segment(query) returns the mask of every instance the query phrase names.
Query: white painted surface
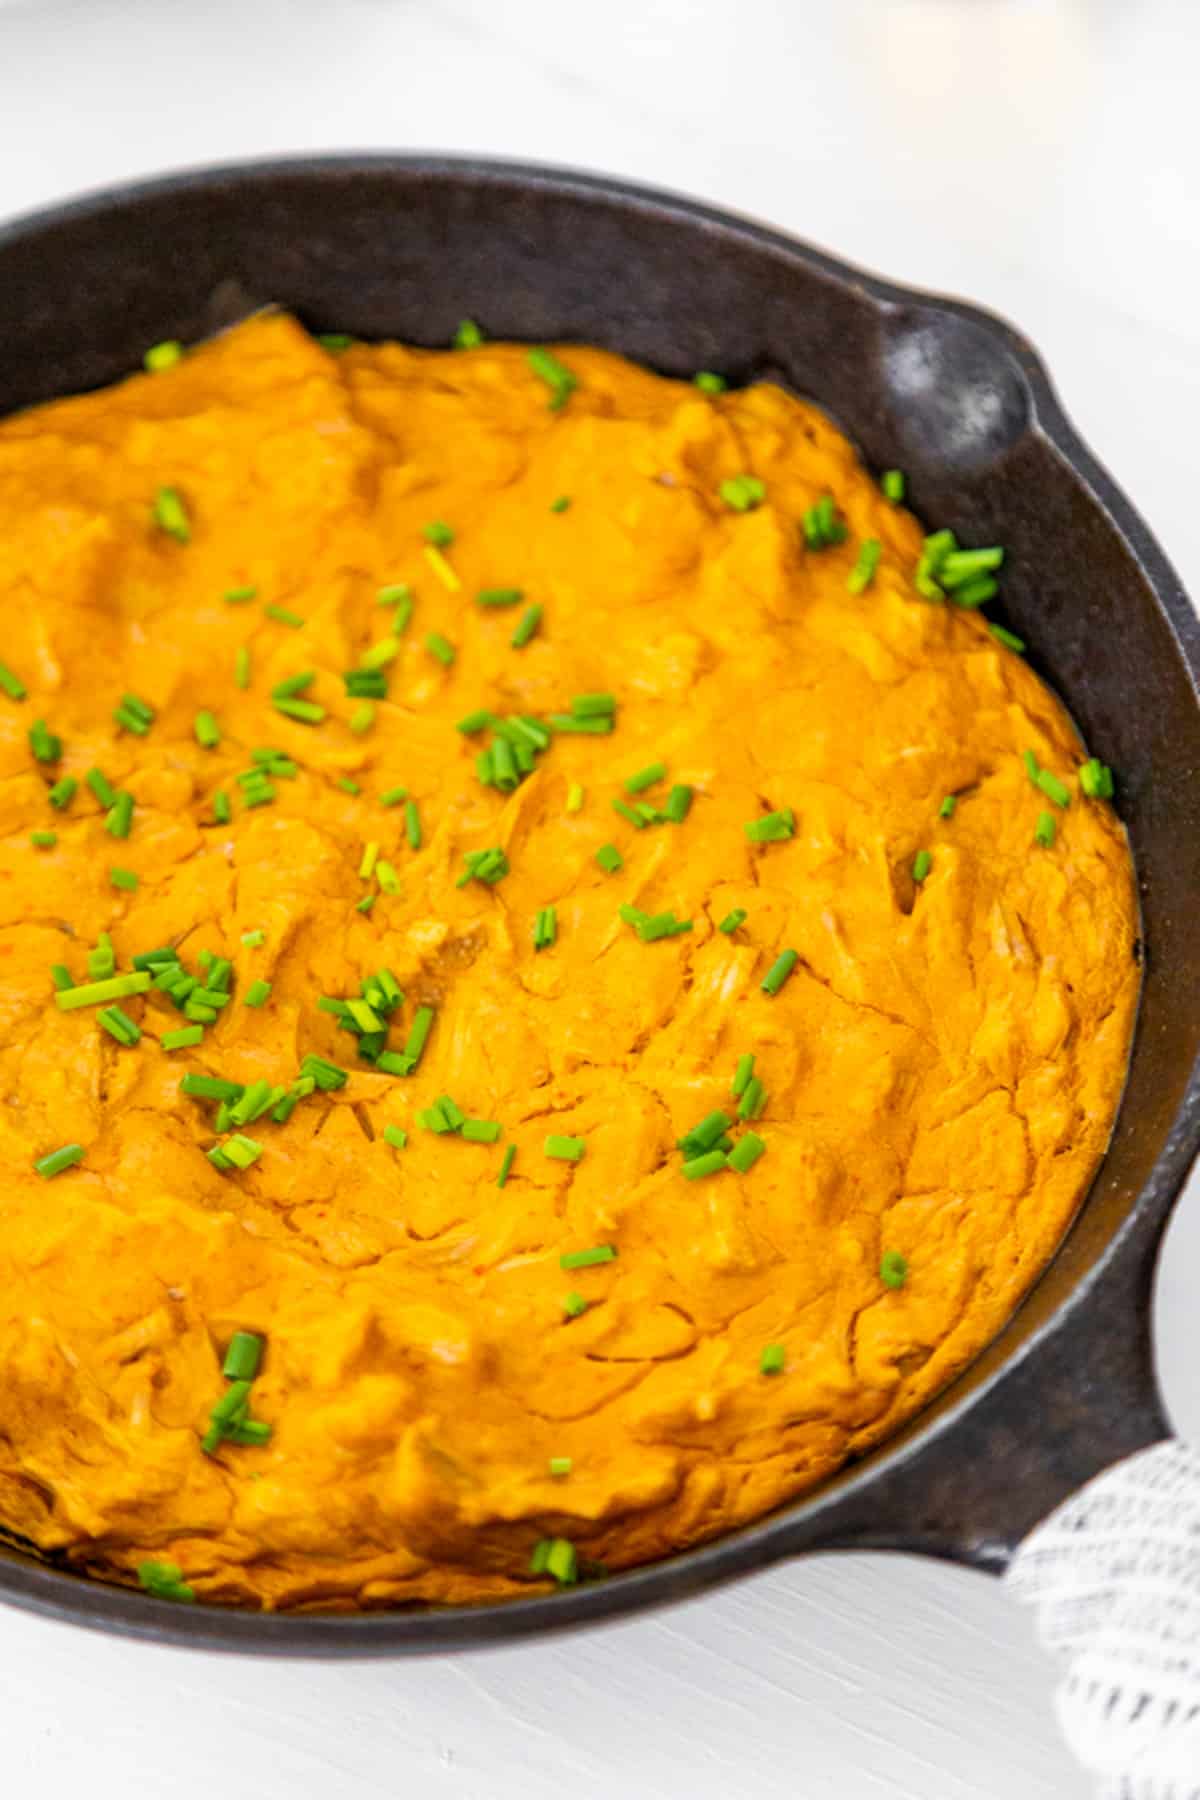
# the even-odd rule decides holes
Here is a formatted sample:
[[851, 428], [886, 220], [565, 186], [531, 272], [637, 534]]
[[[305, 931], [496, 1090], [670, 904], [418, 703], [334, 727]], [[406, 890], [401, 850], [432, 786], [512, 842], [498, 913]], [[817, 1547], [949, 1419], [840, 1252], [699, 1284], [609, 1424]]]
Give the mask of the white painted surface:
[[[1074, 418], [1141, 505], [1191, 584], [1200, 587], [1200, 516], [1191, 448], [1200, 396], [1200, 210], [1195, 203], [1200, 8], [1186, 0], [712, 0], [238, 0], [82, 0], [71, 6], [0, 0], [0, 217], [103, 182], [186, 164], [288, 150], [397, 146], [477, 150], [592, 166], [679, 188], [761, 215], [899, 279], [961, 292], [1011, 315], [1043, 349]], [[424, 1800], [718, 1800], [1084, 1800], [1089, 1787], [1058, 1744], [1049, 1703], [1053, 1675], [995, 1583], [909, 1558], [816, 1558], [658, 1617], [540, 1646], [411, 1665], [254, 1665], [118, 1644], [0, 1610], [0, 1727], [6, 1790], [27, 1800], [126, 1800], [132, 1783], [155, 1800], [366, 1800], [404, 1794]], [[1169, 1401], [1180, 1427], [1200, 1440], [1200, 1333], [1193, 1293], [1200, 1260], [1200, 1190], [1192, 1189], [1174, 1222], [1159, 1290], [1158, 1337]]]

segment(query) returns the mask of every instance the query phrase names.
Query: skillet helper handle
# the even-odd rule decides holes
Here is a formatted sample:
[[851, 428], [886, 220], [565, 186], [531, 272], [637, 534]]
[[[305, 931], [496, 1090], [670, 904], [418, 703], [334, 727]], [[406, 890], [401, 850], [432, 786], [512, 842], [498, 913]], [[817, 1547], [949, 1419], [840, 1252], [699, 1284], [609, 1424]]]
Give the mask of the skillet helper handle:
[[1200, 1795], [1200, 1455], [1177, 1440], [1168, 1440], [1132, 1456], [1093, 1480], [1038, 1526], [1018, 1548], [1005, 1581], [1010, 1595], [1035, 1609], [1039, 1639], [1064, 1667], [1054, 1700], [1064, 1736], [1081, 1763], [1099, 1777], [1103, 1800], [1193, 1800]]

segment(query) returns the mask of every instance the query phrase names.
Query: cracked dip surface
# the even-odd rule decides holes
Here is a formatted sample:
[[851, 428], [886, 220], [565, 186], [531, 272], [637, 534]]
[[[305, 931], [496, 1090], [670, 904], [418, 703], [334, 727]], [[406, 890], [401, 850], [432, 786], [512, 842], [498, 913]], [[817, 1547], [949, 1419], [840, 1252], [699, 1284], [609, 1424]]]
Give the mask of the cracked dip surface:
[[1057, 1244], [1107, 1142], [1122, 1084], [1138, 987], [1133, 870], [1107, 782], [1058, 702], [968, 598], [995, 575], [924, 539], [822, 414], [770, 385], [732, 393], [665, 380], [598, 350], [484, 344], [438, 353], [319, 340], [272, 314], [107, 391], [42, 407], [0, 424], [0, 1018], [0, 1521], [10, 1533], [97, 1575], [195, 1598], [266, 1608], [485, 1601], [638, 1563], [755, 1518], [895, 1430], [995, 1334]]

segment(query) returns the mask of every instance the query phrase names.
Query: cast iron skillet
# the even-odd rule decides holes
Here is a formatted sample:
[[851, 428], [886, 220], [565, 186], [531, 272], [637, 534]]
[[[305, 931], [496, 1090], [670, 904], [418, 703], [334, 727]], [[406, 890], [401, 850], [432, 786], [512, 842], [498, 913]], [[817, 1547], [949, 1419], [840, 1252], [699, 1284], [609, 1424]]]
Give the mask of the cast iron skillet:
[[672, 196], [560, 171], [430, 157], [384, 156], [269, 163], [190, 174], [97, 196], [0, 229], [0, 413], [119, 379], [161, 338], [195, 340], [256, 302], [276, 300], [313, 327], [444, 346], [464, 313], [477, 317], [491, 335], [538, 341], [577, 339], [609, 347], [675, 376], [716, 368], [738, 383], [768, 375], [817, 400], [844, 426], [874, 467], [902, 466], [916, 511], [972, 541], [1006, 544], [1005, 621], [1031, 643], [1030, 661], [1065, 698], [1092, 752], [1114, 766], [1140, 878], [1146, 946], [1145, 988], [1127, 1088], [1112, 1145], [1067, 1242], [1000, 1339], [903, 1433], [808, 1496], [716, 1542], [597, 1584], [486, 1608], [416, 1609], [359, 1616], [271, 1616], [165, 1603], [0, 1551], [0, 1598], [76, 1623], [187, 1645], [293, 1655], [394, 1654], [489, 1644], [660, 1603], [808, 1549], [865, 1546], [921, 1551], [999, 1572], [1023, 1533], [1085, 1479], [1168, 1431], [1150, 1361], [1149, 1302], [1156, 1245], [1200, 1142], [1200, 953], [1194, 919], [1200, 888], [1200, 625], [1148, 528], [1068, 426], [1036, 353], [1011, 327], [971, 307], [888, 285], [765, 228]]

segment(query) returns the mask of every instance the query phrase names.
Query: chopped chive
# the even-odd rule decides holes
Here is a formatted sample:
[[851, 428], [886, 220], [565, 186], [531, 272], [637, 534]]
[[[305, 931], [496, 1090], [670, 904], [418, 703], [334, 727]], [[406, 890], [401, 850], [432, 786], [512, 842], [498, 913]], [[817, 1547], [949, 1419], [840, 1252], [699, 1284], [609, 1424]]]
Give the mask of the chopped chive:
[[347, 1072], [329, 1061], [314, 1054], [304, 1056], [300, 1066], [301, 1076], [311, 1076], [322, 1091], [333, 1091], [344, 1086], [348, 1078]]
[[745, 909], [734, 908], [719, 922], [718, 929], [723, 934], [732, 935], [745, 921], [748, 915]]
[[423, 553], [428, 566], [447, 590], [456, 594], [461, 588], [461, 582], [457, 574], [439, 549], [431, 545], [426, 545]]
[[557, 497], [551, 502], [549, 510], [553, 513], [560, 514], [568, 510], [571, 504], [571, 500], [570, 496], [564, 494]]
[[248, 646], [242, 646], [236, 651], [234, 667], [234, 678], [236, 686], [243, 691], [249, 688], [251, 676], [251, 654]]
[[263, 1337], [256, 1333], [239, 1330], [231, 1338], [222, 1367], [222, 1375], [230, 1381], [253, 1381], [258, 1374], [265, 1345]]
[[351, 348], [355, 340], [350, 334], [343, 332], [327, 332], [317, 334], [317, 343], [330, 354], [337, 354]]
[[637, 811], [620, 798], [615, 798], [610, 802], [614, 811], [639, 830], [644, 829], [647, 822], [641, 816]]
[[1039, 769], [1035, 784], [1057, 807], [1066, 808], [1070, 803], [1070, 791], [1064, 782], [1047, 769]]
[[764, 1152], [766, 1147], [763, 1139], [754, 1131], [746, 1131], [728, 1154], [728, 1165], [738, 1173], [745, 1174], [751, 1169]]
[[141, 1587], [156, 1598], [187, 1602], [195, 1600], [195, 1590], [183, 1580], [180, 1566], [170, 1562], [147, 1559], [137, 1564], [137, 1574]]
[[476, 604], [482, 608], [506, 608], [519, 604], [524, 597], [522, 588], [490, 588], [479, 590], [476, 595]]
[[961, 589], [978, 578], [991, 573], [1003, 564], [1005, 553], [1002, 547], [995, 546], [971, 550], [954, 549], [948, 552], [940, 562], [937, 573], [940, 584], [953, 595], [955, 589]]
[[240, 940], [243, 946], [250, 948], [260, 947], [265, 942], [265, 932], [260, 928], [256, 928], [241, 934]]
[[525, 647], [538, 631], [543, 615], [543, 605], [535, 603], [524, 610], [510, 640], [511, 647], [519, 649]]
[[728, 1164], [725, 1152], [714, 1149], [682, 1163], [682, 1173], [687, 1180], [703, 1179], [724, 1170]]
[[588, 1309], [588, 1303], [584, 1297], [576, 1291], [572, 1291], [565, 1298], [563, 1302], [563, 1310], [566, 1317], [572, 1319], [580, 1316]]
[[376, 894], [367, 894], [356, 903], [355, 910], [365, 915], [370, 913], [374, 906], [378, 897]]
[[492, 887], [510, 873], [510, 866], [503, 850], [497, 846], [483, 850], [465, 853], [464, 860], [466, 866], [464, 872], [455, 883], [456, 887], [465, 887], [472, 879]]
[[229, 588], [224, 591], [223, 597], [226, 603], [235, 605], [244, 604], [252, 601], [257, 597], [258, 589], [253, 585], [247, 584]]
[[885, 498], [895, 505], [899, 505], [905, 498], [906, 482], [903, 472], [897, 468], [883, 471], [880, 480], [880, 485]]
[[687, 817], [691, 807], [693, 796], [693, 788], [686, 784], [677, 784], [671, 787], [663, 812], [666, 819], [674, 824], [682, 823]]
[[677, 1146], [687, 1157], [698, 1151], [706, 1151], [712, 1148], [727, 1129], [731, 1121], [724, 1111], [718, 1109], [711, 1112], [679, 1140]]
[[914, 883], [920, 884], [924, 882], [931, 871], [933, 859], [931, 853], [925, 849], [917, 851], [910, 870]]
[[711, 397], [726, 392], [727, 380], [719, 374], [709, 371], [698, 371], [693, 378], [693, 385], [700, 391]]
[[623, 860], [617, 848], [611, 844], [605, 844], [595, 854], [595, 860], [601, 869], [610, 874], [618, 872], [623, 866]]
[[169, 1052], [185, 1048], [193, 1047], [203, 1041], [204, 1031], [202, 1026], [197, 1024], [184, 1027], [163, 1034], [159, 1041], [162, 1049]]
[[212, 749], [217, 747], [221, 740], [221, 732], [215, 716], [210, 710], [203, 709], [195, 715], [194, 730], [196, 738], [201, 747]]
[[736, 1066], [731, 1090], [733, 1097], [740, 1098], [744, 1093], [753, 1075], [755, 1060], [754, 1053], [747, 1053], [739, 1056]]
[[992, 623], [988, 627], [989, 632], [997, 641], [1017, 654], [1023, 654], [1026, 647], [1025, 642], [1015, 634], [998, 624]]
[[[422, 842], [422, 830], [418, 806], [416, 801], [409, 799], [405, 805], [405, 828], [407, 841], [412, 849], [417, 850], [421, 848]], [[384, 804], [392, 804], [386, 798]]]
[[306, 724], [313, 725], [321, 723], [327, 716], [326, 708], [321, 704], [300, 699], [286, 698], [273, 700], [274, 709], [282, 715]]
[[792, 972], [799, 959], [798, 952], [793, 949], [786, 949], [779, 954], [761, 983], [762, 990], [773, 996], [777, 995]]
[[272, 989], [272, 984], [262, 979], [256, 979], [248, 987], [243, 998], [244, 1004], [256, 1009], [262, 1007], [270, 996]]
[[540, 910], [535, 916], [533, 938], [535, 952], [554, 945], [557, 937], [557, 915], [555, 906], [550, 906]]
[[84, 776], [87, 784], [101, 805], [106, 808], [113, 806], [117, 799], [117, 792], [109, 783], [99, 767], [94, 767]]
[[264, 606], [264, 616], [291, 629], [301, 629], [305, 624], [305, 618], [292, 611], [277, 604], [272, 603]]
[[564, 407], [578, 384], [578, 378], [549, 350], [539, 346], [528, 350], [527, 362], [532, 372], [550, 388], [549, 409], [558, 412]]
[[530, 1572], [535, 1575], [545, 1574], [552, 1540], [548, 1539], [541, 1539], [534, 1547], [529, 1564]]
[[879, 1269], [880, 1280], [888, 1287], [898, 1289], [904, 1285], [908, 1272], [908, 1262], [899, 1251], [890, 1250], [883, 1253]]
[[41, 849], [50, 849], [55, 847], [59, 841], [57, 832], [50, 830], [39, 830], [30, 833], [30, 840], [33, 847]]
[[370, 841], [365, 844], [358, 871], [359, 879], [368, 880], [372, 877], [378, 859], [379, 845], [378, 841]]
[[619, 917], [634, 929], [641, 942], [652, 942], [686, 933], [693, 928], [693, 920], [678, 921], [671, 911], [651, 915], [631, 905], [622, 905], [618, 910]]
[[628, 794], [638, 794], [663, 779], [666, 774], [666, 766], [661, 761], [648, 765], [625, 780], [623, 785]]
[[139, 1042], [142, 1034], [139, 1025], [117, 1005], [99, 1011], [97, 1016], [99, 1024], [119, 1043], [126, 1047], [132, 1047]]
[[1055, 841], [1057, 827], [1053, 814], [1044, 811], [1039, 814], [1034, 836], [1037, 844], [1044, 848], [1051, 848]]
[[581, 784], [573, 782], [569, 784], [565, 805], [565, 809], [568, 814], [575, 814], [581, 811], [584, 803], [585, 791]]
[[52, 805], [59, 810], [65, 809], [70, 803], [78, 787], [77, 778], [70, 776], [63, 776], [50, 787], [47, 797]]
[[336, 784], [339, 790], [354, 796], [361, 794], [361, 786], [349, 776], [339, 777]]
[[847, 527], [837, 516], [836, 506], [832, 496], [825, 495], [803, 513], [802, 528], [806, 543], [810, 549], [817, 550], [831, 547], [844, 541], [847, 534]]
[[401, 648], [399, 638], [394, 635], [389, 635], [368, 648], [360, 659], [360, 668], [365, 671], [377, 671], [387, 668], [399, 655]]
[[304, 670], [286, 678], [275, 684], [271, 690], [271, 698], [275, 700], [292, 697], [302, 694], [308, 689], [316, 678], [316, 670]]
[[468, 317], [462, 320], [456, 330], [452, 341], [454, 348], [462, 350], [478, 348], [485, 342], [484, 335], [478, 324], [472, 319]]
[[869, 538], [862, 542], [856, 563], [847, 579], [847, 587], [849, 592], [855, 595], [861, 595], [872, 583], [880, 561], [882, 548], [879, 539]]
[[559, 1262], [562, 1269], [568, 1271], [605, 1264], [618, 1258], [615, 1246], [607, 1244], [560, 1254]]
[[139, 877], [136, 872], [120, 867], [110, 867], [110, 879], [113, 886], [119, 890], [129, 892], [135, 892], [139, 885]]
[[383, 1133], [384, 1140], [393, 1148], [404, 1148], [407, 1144], [407, 1132], [401, 1127], [388, 1123], [384, 1128]]
[[760, 1115], [766, 1104], [766, 1091], [763, 1083], [758, 1077], [752, 1076], [747, 1082], [739, 1100], [738, 1119], [744, 1122], [755, 1118]]
[[76, 1143], [66, 1145], [55, 1151], [47, 1154], [34, 1162], [34, 1170], [45, 1179], [52, 1178], [81, 1162], [85, 1154], [84, 1147]]
[[248, 808], [254, 808], [273, 803], [276, 797], [276, 791], [270, 782], [264, 779], [245, 788], [242, 797], [244, 805]]
[[957, 804], [957, 797], [951, 794], [944, 797], [939, 807], [939, 816], [944, 819], [949, 819], [954, 816]]
[[0, 687], [11, 699], [19, 701], [27, 698], [27, 690], [19, 678], [6, 664], [0, 663]]
[[[381, 586], [376, 592], [376, 603], [381, 606], [393, 608], [402, 607], [406, 602], [411, 604], [412, 597], [410, 585], [406, 583], [392, 583]], [[397, 624], [396, 630], [403, 630], [404, 626]]]
[[[488, 726], [492, 720], [492, 714], [485, 708], [479, 708], [466, 715], [456, 722], [456, 730], [460, 733], [467, 736], [474, 735]], [[402, 798], [404, 790], [399, 790]]]
[[555, 731], [564, 734], [587, 735], [608, 735], [614, 730], [614, 717], [610, 714], [602, 715], [556, 714], [550, 714], [548, 722]]
[[426, 542], [440, 549], [449, 548], [455, 542], [455, 532], [451, 527], [442, 521], [436, 520], [425, 525], [422, 529], [422, 536]]
[[108, 979], [82, 984], [56, 994], [57, 1005], [64, 1011], [121, 1000], [146, 991], [151, 986], [152, 976], [144, 970], [133, 973], [114, 976]]
[[1087, 797], [1097, 799], [1112, 799], [1114, 794], [1114, 779], [1111, 769], [1095, 757], [1088, 759], [1079, 769], [1079, 778], [1081, 790]]
[[32, 753], [37, 762], [52, 763], [61, 759], [63, 748], [61, 739], [50, 731], [44, 719], [37, 719], [28, 731], [28, 741]]
[[793, 837], [795, 828], [795, 816], [792, 808], [784, 808], [766, 814], [744, 824], [744, 833], [749, 841], [759, 843], [784, 841]]
[[548, 1464], [548, 1470], [551, 1477], [556, 1478], [562, 1478], [570, 1475], [573, 1467], [573, 1459], [568, 1456], [550, 1457]]
[[454, 645], [441, 633], [434, 632], [427, 635], [423, 642], [426, 651], [447, 668], [453, 665], [457, 653]]
[[191, 529], [188, 512], [182, 496], [175, 487], [163, 486], [157, 489], [152, 508], [152, 519], [159, 529], [184, 545], [190, 541]]
[[500, 1138], [502, 1127], [498, 1122], [467, 1118], [461, 1123], [461, 1135], [465, 1141], [492, 1144]]
[[510, 1143], [506, 1148], [502, 1161], [500, 1170], [496, 1185], [500, 1188], [505, 1187], [509, 1178], [516, 1155], [516, 1146]]
[[759, 1367], [760, 1373], [764, 1375], [776, 1375], [783, 1372], [786, 1361], [786, 1350], [784, 1344], [773, 1343], [765, 1346], [760, 1354]]
[[188, 1073], [180, 1081], [180, 1091], [193, 1097], [225, 1101], [236, 1100], [243, 1091], [243, 1085], [223, 1078], [196, 1073]]
[[105, 830], [115, 838], [124, 839], [130, 835], [134, 806], [133, 796], [126, 791], [118, 793], [105, 818]]
[[103, 980], [114, 974], [116, 969], [116, 958], [110, 935], [106, 932], [102, 932], [94, 949], [88, 953], [87, 964], [89, 978], [93, 980]]
[[424, 1006], [417, 1009], [404, 1047], [403, 1057], [415, 1068], [421, 1058], [435, 1019], [435, 1011], [432, 1007]]
[[51, 973], [55, 988], [59, 991], [64, 991], [73, 987], [73, 980], [69, 968], [62, 964], [51, 964]]
[[[549, 1134], [544, 1140], [544, 1152], [549, 1158], [577, 1163], [583, 1159], [586, 1152], [586, 1142], [584, 1138], [567, 1136], [559, 1134]], [[582, 1266], [577, 1263], [563, 1266]]]
[[981, 576], [954, 590], [950, 597], [959, 608], [974, 609], [982, 606], [995, 597], [999, 590], [997, 581], [989, 576]]
[[393, 807], [406, 799], [408, 791], [403, 787], [395, 787], [386, 791], [379, 796], [379, 803], [386, 807]]
[[262, 1154], [262, 1146], [255, 1140], [241, 1133], [235, 1133], [224, 1141], [221, 1148], [228, 1159], [239, 1170], [246, 1170], [252, 1166]]
[[748, 474], [742, 474], [722, 481], [718, 489], [719, 497], [729, 509], [742, 514], [755, 509], [765, 500], [766, 490], [763, 480]]
[[360, 703], [352, 713], [347, 722], [350, 730], [357, 735], [362, 735], [373, 726], [375, 719], [375, 707], [371, 701], [367, 700]]

